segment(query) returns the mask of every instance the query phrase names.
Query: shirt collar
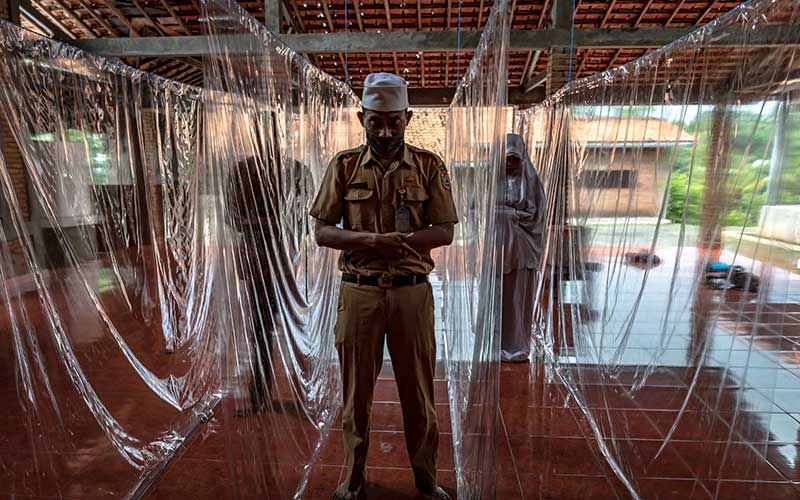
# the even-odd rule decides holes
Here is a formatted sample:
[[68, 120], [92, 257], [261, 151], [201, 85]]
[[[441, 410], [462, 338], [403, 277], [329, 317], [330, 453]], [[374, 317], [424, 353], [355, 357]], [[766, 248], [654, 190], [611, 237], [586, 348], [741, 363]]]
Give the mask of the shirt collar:
[[[415, 167], [416, 166], [413, 160], [413, 154], [407, 143], [403, 145], [403, 153], [401, 158], [401, 162], [411, 167]], [[363, 167], [372, 161], [376, 161], [373, 156], [370, 149], [368, 145], [364, 145], [364, 152], [362, 153], [359, 165]]]

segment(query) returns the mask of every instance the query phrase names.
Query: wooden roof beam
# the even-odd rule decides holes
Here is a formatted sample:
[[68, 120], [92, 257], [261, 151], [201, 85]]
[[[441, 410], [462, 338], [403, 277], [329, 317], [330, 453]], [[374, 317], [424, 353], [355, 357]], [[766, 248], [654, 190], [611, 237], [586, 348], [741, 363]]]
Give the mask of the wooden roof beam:
[[[455, 52], [459, 50], [457, 31], [440, 31], [372, 33], [321, 33], [290, 35], [284, 33], [279, 37], [290, 47], [301, 53], [340, 53], [345, 49], [352, 53], [433, 52]], [[209, 54], [208, 36], [180, 36], [160, 37], [141, 38], [109, 38], [76, 40], [73, 45], [103, 55], [113, 57], [199, 56]], [[670, 28], [606, 29], [575, 29], [574, 34], [574, 48], [612, 49], [623, 48], [659, 48], [693, 31], [695, 27], [668, 27]], [[786, 41], [787, 25], [764, 26], [757, 32], [751, 32], [743, 39], [741, 27], [735, 26], [723, 29], [708, 44], [720, 47], [735, 47], [745, 43], [753, 48], [774, 47], [798, 47], [797, 41]], [[522, 51], [547, 49], [554, 46], [570, 47], [570, 31], [566, 29], [546, 29], [542, 30], [512, 30], [509, 50]], [[471, 50], [476, 47], [481, 35], [481, 31], [470, 30], [461, 32], [461, 50]], [[238, 46], [245, 51], [252, 43], [252, 36], [231, 35], [230, 47]]]

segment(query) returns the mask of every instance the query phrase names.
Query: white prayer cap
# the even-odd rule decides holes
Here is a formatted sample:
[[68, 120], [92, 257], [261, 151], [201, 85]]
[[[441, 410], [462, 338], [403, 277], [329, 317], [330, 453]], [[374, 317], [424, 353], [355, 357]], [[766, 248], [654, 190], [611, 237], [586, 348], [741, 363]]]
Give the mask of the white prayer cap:
[[389, 73], [372, 73], [367, 76], [364, 82], [364, 87], [362, 97], [362, 108], [382, 112], [392, 112], [405, 110], [409, 107], [408, 94], [408, 84], [402, 77]]

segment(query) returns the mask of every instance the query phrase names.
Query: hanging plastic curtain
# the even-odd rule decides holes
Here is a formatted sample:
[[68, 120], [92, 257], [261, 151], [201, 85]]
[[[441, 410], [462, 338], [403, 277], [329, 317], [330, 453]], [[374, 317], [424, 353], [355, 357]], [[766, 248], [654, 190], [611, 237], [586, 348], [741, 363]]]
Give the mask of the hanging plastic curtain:
[[[532, 338], [535, 350], [530, 386], [500, 407], [536, 425], [514, 440], [537, 456], [540, 492], [545, 496], [562, 488], [589, 489], [603, 498], [695, 498], [794, 498], [800, 496], [798, 482], [800, 347], [798, 250], [800, 129], [798, 94], [800, 69], [800, 3], [788, 0], [758, 0], [744, 5], [682, 39], [623, 66], [571, 83], [536, 107], [518, 113], [517, 124], [545, 186], [549, 228]], [[587, 457], [580, 470], [570, 469], [569, 456]]]
[[338, 152], [362, 143], [363, 133], [356, 115], [359, 100], [347, 86], [322, 72], [285, 46], [233, 0], [204, 0], [211, 54], [206, 60], [206, 107], [204, 117], [210, 191], [217, 202], [217, 226], [224, 227], [225, 243], [221, 249], [225, 281], [232, 284], [225, 315], [233, 321], [221, 348], [221, 371], [227, 395], [212, 426], [219, 425], [216, 434], [206, 436], [206, 447], [218, 441], [225, 450], [232, 496], [286, 499], [306, 493], [306, 484], [342, 401], [333, 333], [339, 276], [335, 264], [336, 252], [316, 246], [308, 212], [329, 161]]
[[509, 30], [508, 1], [495, 2], [478, 46], [448, 111], [446, 131], [446, 163], [451, 171], [454, 198], [459, 218], [453, 244], [444, 248], [437, 267], [442, 279], [444, 344], [458, 491], [459, 498], [495, 498], [495, 455], [499, 378], [499, 336], [495, 329], [499, 324], [502, 245], [502, 227], [496, 224], [496, 190], [502, 183], [507, 111], [507, 77]]
[[5, 409], [2, 482], [12, 495], [72, 496], [123, 495], [137, 491], [172, 454], [207, 407], [218, 397], [211, 281], [214, 265], [200, 234], [209, 234], [203, 208], [205, 198], [199, 188], [201, 93], [197, 90], [85, 53], [3, 22], [0, 26], [0, 95], [4, 147], [0, 162], [2, 228], [0, 258], [2, 352], [14, 355], [2, 364]]

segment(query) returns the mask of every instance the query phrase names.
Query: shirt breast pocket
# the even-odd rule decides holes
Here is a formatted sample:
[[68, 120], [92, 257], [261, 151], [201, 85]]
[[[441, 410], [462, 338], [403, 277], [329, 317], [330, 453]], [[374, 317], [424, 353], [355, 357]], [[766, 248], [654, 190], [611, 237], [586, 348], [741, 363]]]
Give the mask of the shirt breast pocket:
[[350, 188], [346, 190], [344, 197], [346, 221], [350, 229], [357, 230], [373, 230], [376, 215], [374, 190], [366, 188]]
[[407, 189], [405, 200], [406, 207], [408, 207], [410, 215], [410, 222], [412, 230], [418, 230], [427, 226], [425, 222], [425, 207], [429, 197], [427, 191], [421, 187], [409, 186]]

